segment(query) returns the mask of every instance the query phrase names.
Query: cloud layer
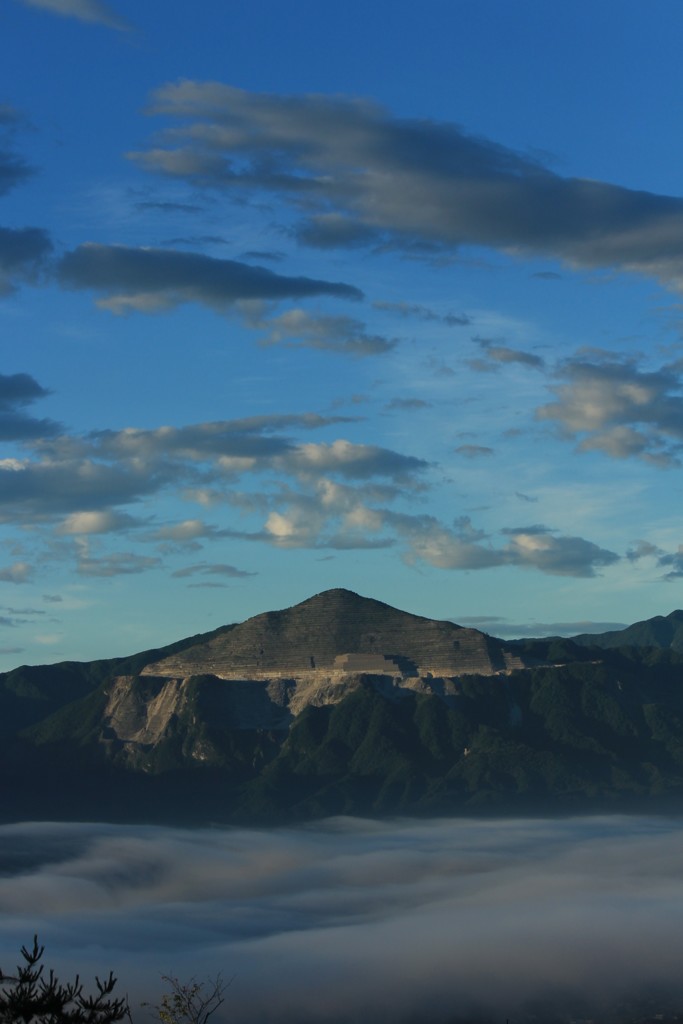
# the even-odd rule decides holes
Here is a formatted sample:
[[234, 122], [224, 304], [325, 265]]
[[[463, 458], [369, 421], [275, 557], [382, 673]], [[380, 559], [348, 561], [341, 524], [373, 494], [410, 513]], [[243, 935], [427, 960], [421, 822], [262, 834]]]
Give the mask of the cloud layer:
[[232, 980], [224, 1010], [226, 1021], [243, 1022], [393, 1020], [466, 1018], [480, 1009], [498, 1019], [534, 1010], [544, 1018], [553, 1008], [575, 1016], [594, 1016], [650, 986], [657, 992], [683, 999], [678, 949], [683, 897], [683, 840], [679, 823], [663, 819], [594, 818], [557, 821], [468, 821], [378, 822], [336, 818], [301, 830], [180, 830], [102, 825], [19, 824], [0, 827], [0, 966], [13, 968], [18, 947], [37, 931], [47, 946], [49, 962], [65, 973], [80, 971], [86, 981], [113, 968], [136, 1009], [140, 1000], [159, 998], [161, 972], [201, 978], [219, 971]]

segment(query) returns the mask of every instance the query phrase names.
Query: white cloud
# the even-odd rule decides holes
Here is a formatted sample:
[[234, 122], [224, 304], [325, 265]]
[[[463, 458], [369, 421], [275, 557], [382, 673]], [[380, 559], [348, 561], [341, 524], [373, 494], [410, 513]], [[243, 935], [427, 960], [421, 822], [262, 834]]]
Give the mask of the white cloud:
[[536, 409], [538, 420], [555, 422], [566, 436], [579, 438], [579, 451], [599, 450], [614, 458], [638, 457], [655, 464], [667, 465], [678, 461], [678, 452], [683, 442], [683, 385], [678, 366], [663, 366], [656, 370], [642, 370], [634, 360], [619, 357], [585, 358], [580, 355], [560, 365], [556, 374], [560, 382], [553, 387], [557, 399]]
[[124, 530], [139, 525], [138, 521], [126, 513], [106, 509], [104, 510], [84, 511], [71, 513], [57, 528], [56, 533], [66, 535], [97, 534]]

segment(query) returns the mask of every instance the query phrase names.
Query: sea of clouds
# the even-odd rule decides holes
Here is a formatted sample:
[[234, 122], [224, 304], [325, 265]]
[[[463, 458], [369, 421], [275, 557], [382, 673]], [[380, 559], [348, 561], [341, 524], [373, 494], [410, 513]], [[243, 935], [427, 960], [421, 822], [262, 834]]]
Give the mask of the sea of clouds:
[[46, 947], [45, 961], [65, 977], [79, 972], [87, 984], [113, 969], [130, 998], [135, 1021], [147, 1019], [141, 1000], [160, 1001], [163, 974], [200, 979], [220, 973], [230, 983], [221, 1015], [233, 1024], [336, 1022], [447, 1020], [479, 1009], [503, 1021], [547, 999], [554, 1005], [609, 1005], [646, 987], [683, 997], [683, 822], [661, 818], [594, 817], [562, 820], [401, 820], [381, 822], [338, 817], [308, 827], [259, 830], [224, 828], [193, 830], [101, 824], [25, 823], [0, 826], [0, 967], [8, 973], [18, 962], [18, 949], [37, 933]]

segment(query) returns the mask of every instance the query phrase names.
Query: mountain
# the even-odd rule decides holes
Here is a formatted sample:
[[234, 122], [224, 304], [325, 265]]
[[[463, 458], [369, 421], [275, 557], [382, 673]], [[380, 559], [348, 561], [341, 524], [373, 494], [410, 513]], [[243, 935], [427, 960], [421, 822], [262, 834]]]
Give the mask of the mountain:
[[372, 671], [391, 669], [392, 673], [413, 676], [449, 676], [475, 672], [490, 674], [508, 667], [503, 643], [478, 631], [458, 626], [448, 621], [436, 621], [410, 614], [344, 589], [333, 589], [317, 595], [291, 608], [259, 615], [225, 633], [183, 650], [146, 667], [145, 674], [169, 676], [210, 671], [227, 679], [266, 677], [273, 673], [301, 676], [313, 671]]
[[574, 642], [580, 645], [607, 648], [630, 646], [668, 648], [683, 652], [683, 610], [676, 610], [665, 616], [658, 616], [632, 624], [624, 629], [596, 634], [583, 634], [573, 637]]
[[[683, 654], [664, 642], [668, 634], [655, 619], [629, 628], [626, 646], [586, 645], [585, 638], [506, 642], [455, 624], [416, 616], [339, 588], [319, 594], [302, 603], [127, 658], [18, 669], [0, 676], [0, 769], [3, 779], [0, 818], [90, 818], [194, 823], [283, 822], [336, 814], [504, 814], [683, 808]], [[677, 612], [663, 620], [675, 634]]]

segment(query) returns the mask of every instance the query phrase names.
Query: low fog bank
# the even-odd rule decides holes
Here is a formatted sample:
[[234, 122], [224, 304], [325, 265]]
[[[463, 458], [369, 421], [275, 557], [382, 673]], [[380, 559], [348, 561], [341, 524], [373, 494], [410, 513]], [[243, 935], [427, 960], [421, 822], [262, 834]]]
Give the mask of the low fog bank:
[[279, 1022], [436, 1020], [468, 1013], [474, 1006], [504, 1021], [541, 999], [586, 1010], [610, 1005], [649, 986], [683, 1000], [683, 822], [662, 819], [606, 817], [564, 820], [372, 822], [337, 818], [310, 827], [271, 830], [215, 829], [189, 830], [111, 825], [30, 823], [0, 826], [0, 966], [7, 971], [17, 963], [17, 949], [37, 932], [46, 947], [46, 962], [65, 975], [79, 972], [87, 982], [113, 968], [141, 1021], [140, 1001], [158, 1001], [162, 992], [161, 973], [200, 978], [221, 972], [231, 983], [222, 1013], [234, 1024]]

